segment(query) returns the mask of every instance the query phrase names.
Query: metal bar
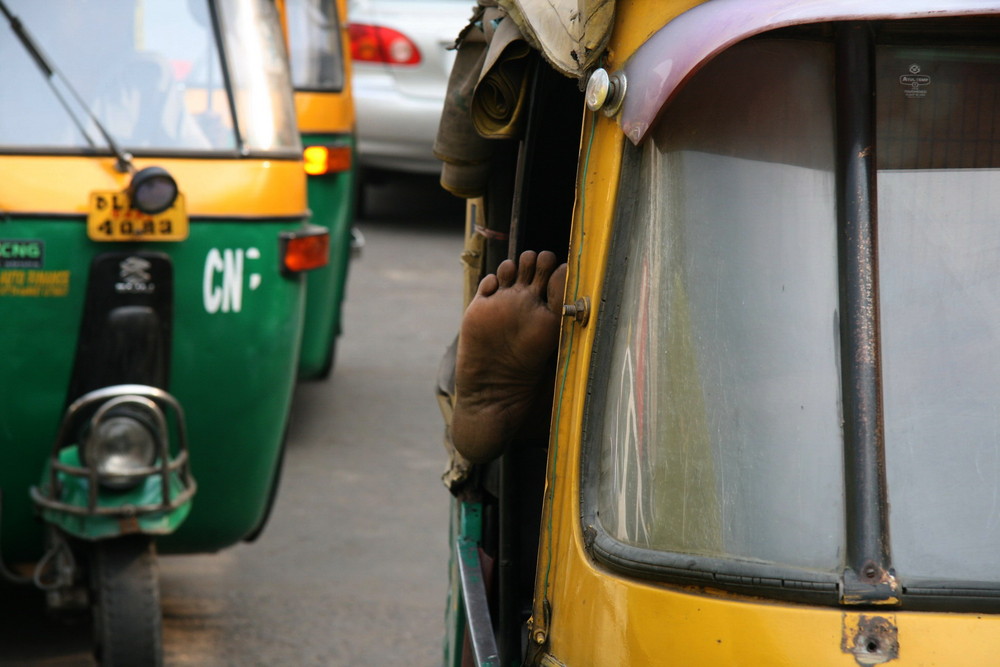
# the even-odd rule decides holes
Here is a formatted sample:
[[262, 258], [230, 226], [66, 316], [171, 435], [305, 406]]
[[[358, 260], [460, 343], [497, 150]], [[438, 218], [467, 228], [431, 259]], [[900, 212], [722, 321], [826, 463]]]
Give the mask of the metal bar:
[[880, 383], [877, 253], [877, 209], [875, 168], [874, 43], [869, 23], [849, 23], [839, 28], [836, 41], [837, 157], [837, 196], [841, 277], [840, 292], [842, 361], [841, 365], [844, 413], [847, 561], [840, 594], [842, 603], [895, 602], [897, 588], [889, 567], [883, 428]]
[[529, 102], [522, 112], [528, 115], [523, 125], [526, 129], [525, 134], [518, 144], [511, 208], [511, 218], [508, 242], [508, 257], [516, 260], [525, 249], [525, 223], [531, 213], [526, 209], [528, 172], [538, 139], [532, 130], [536, 125], [532, 120], [535, 113], [534, 104], [530, 102], [535, 98], [534, 94], [539, 79], [537, 61], [532, 58], [524, 74], [529, 80], [528, 90]]
[[477, 667], [499, 667], [501, 663], [493, 631], [485, 583], [483, 578], [477, 543], [469, 538], [457, 537], [455, 545], [468, 628], [468, 636]]
[[508, 235], [508, 257], [516, 262], [523, 248], [523, 239], [524, 235], [522, 221], [524, 217], [523, 202], [524, 196], [523, 192], [525, 175], [526, 163], [528, 152], [526, 141], [522, 139], [517, 144], [517, 154], [511, 206], [511, 217]]
[[36, 487], [30, 487], [29, 492], [30, 496], [37, 505], [52, 510], [83, 517], [98, 516], [129, 518], [159, 512], [173, 511], [193, 497], [197, 490], [197, 486], [192, 481], [192, 485], [183, 489], [169, 502], [162, 502], [158, 504], [110, 506], [97, 506], [95, 500], [95, 506], [88, 508], [66, 503], [54, 498], [47, 497]]

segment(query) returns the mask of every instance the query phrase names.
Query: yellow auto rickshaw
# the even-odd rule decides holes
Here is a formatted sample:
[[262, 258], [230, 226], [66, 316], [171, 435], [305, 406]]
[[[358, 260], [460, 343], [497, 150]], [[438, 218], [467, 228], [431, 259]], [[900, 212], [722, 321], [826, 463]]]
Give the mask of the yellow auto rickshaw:
[[[467, 301], [478, 279], [523, 250], [553, 250], [569, 265], [549, 436], [544, 448], [514, 441], [495, 463], [471, 465], [454, 451], [445, 480], [453, 495], [453, 554], [445, 664], [579, 666], [702, 665], [989, 665], [1000, 655], [1000, 361], [1000, 121], [1000, 3], [993, 0], [812, 0], [687, 0], [543, 3], [502, 0], [483, 4], [461, 37], [438, 146], [444, 187], [467, 199]], [[446, 417], [451, 405], [450, 367], [444, 363], [439, 389]]]

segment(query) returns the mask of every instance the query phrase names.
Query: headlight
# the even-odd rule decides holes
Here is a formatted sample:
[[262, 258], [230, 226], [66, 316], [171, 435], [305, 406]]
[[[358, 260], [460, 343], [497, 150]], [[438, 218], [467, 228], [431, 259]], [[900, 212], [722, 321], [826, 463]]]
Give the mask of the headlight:
[[160, 443], [165, 436], [165, 420], [159, 407], [149, 399], [137, 396], [119, 396], [104, 403], [93, 416], [83, 444], [83, 457], [88, 466], [96, 470], [101, 484], [111, 489], [124, 490], [133, 487], [143, 480], [143, 475], [139, 473], [155, 464]]
[[153, 166], [145, 168], [134, 174], [129, 187], [129, 192], [132, 206], [144, 213], [152, 215], [166, 210], [174, 204], [178, 194], [178, 188], [174, 179], [165, 169]]

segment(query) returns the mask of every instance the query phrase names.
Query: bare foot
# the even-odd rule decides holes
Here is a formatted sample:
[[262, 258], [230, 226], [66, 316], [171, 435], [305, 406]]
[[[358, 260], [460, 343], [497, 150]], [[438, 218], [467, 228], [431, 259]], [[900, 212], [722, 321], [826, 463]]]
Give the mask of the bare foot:
[[[532, 419], [538, 411], [547, 416], [551, 408], [552, 374], [551, 357], [558, 343], [567, 265], [558, 265], [554, 253], [525, 251], [516, 265], [509, 259], [501, 263], [496, 273], [483, 279], [463, 318], [457, 351], [455, 380], [456, 395], [451, 434], [456, 449], [472, 462], [484, 462], [501, 455], [506, 444], [526, 428], [548, 428], [548, 420]], [[540, 405], [547, 397], [549, 405]]]

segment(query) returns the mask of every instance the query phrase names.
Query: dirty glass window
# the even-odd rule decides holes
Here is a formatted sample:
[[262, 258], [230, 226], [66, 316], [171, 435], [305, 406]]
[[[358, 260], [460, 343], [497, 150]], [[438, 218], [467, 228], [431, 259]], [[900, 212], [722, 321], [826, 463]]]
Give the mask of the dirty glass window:
[[340, 34], [340, 27], [334, 0], [286, 0], [286, 10], [289, 38], [289, 47], [293, 84], [297, 90], [340, 91], [344, 85], [344, 73]]
[[641, 202], [630, 220], [616, 222], [630, 233], [611, 270], [625, 271], [612, 333], [602, 338], [612, 346], [610, 369], [601, 377], [609, 386], [600, 417], [601, 464], [597, 511], [608, 534], [629, 545], [675, 552], [753, 559], [833, 572], [840, 566], [844, 531], [843, 470], [838, 358], [838, 276], [834, 188], [832, 46], [773, 39], [743, 43], [724, 53], [698, 73], [666, 111], [653, 138], [642, 151], [641, 177], [623, 195]]
[[19, 18], [55, 70], [63, 74], [69, 86], [58, 76], [47, 78], [26, 51], [5, 20], [0, 18], [0, 113], [0, 151], [29, 147], [45, 149], [107, 149], [106, 143], [92, 118], [96, 117], [118, 143], [128, 150], [159, 149], [182, 150], [232, 149], [236, 145], [229, 108], [225, 101], [222, 71], [206, 2], [177, 2], [173, 0], [119, 0], [95, 10], [94, 3], [81, 0], [8, 0], [7, 6]]
[[1000, 233], [1000, 48], [884, 46], [877, 50], [879, 263], [881, 298], [883, 385], [890, 535], [894, 567], [906, 576], [998, 581], [997, 558], [1000, 547]]

